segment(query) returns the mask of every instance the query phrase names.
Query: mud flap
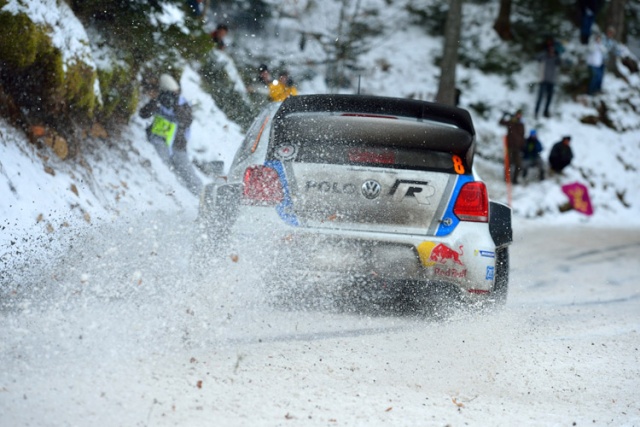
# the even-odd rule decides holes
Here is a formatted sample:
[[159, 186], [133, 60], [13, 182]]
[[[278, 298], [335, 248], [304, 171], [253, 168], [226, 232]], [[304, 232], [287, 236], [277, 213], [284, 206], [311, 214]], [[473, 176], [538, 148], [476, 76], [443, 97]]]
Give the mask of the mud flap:
[[491, 201], [490, 203], [489, 216], [489, 231], [496, 247], [502, 247], [511, 244], [513, 240], [512, 231], [511, 208], [504, 204]]

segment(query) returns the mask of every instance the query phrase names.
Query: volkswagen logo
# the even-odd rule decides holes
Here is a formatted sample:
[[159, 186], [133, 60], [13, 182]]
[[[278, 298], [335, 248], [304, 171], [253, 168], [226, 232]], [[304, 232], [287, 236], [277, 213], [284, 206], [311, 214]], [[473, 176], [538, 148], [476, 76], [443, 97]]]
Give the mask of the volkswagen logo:
[[381, 185], [377, 181], [373, 180], [368, 180], [363, 183], [361, 189], [363, 195], [368, 199], [375, 199], [380, 195], [381, 191]]

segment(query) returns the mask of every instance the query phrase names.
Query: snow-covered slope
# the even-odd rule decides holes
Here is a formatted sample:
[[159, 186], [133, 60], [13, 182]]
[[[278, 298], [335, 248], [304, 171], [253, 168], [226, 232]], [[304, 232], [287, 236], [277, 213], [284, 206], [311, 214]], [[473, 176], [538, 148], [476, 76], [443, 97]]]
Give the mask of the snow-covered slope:
[[[40, 148], [29, 142], [24, 133], [11, 127], [6, 120], [0, 119], [0, 258], [7, 269], [12, 256], [28, 251], [32, 253], [40, 251], [38, 242], [55, 241], [61, 228], [86, 226], [128, 215], [139, 215], [148, 210], [161, 211], [189, 210], [195, 212], [199, 201], [179, 183], [174, 174], [158, 157], [152, 146], [147, 142], [145, 130], [148, 123], [135, 115], [120, 134], [93, 138], [89, 136], [84, 142], [78, 161], [61, 160], [48, 148]], [[180, 82], [185, 95], [193, 105], [194, 117], [192, 128], [193, 143], [188, 147], [194, 159], [203, 161], [222, 160], [228, 166], [243, 136], [238, 125], [230, 121], [216, 106], [211, 97], [202, 91], [198, 74], [187, 66]], [[211, 178], [201, 175], [204, 182]]]

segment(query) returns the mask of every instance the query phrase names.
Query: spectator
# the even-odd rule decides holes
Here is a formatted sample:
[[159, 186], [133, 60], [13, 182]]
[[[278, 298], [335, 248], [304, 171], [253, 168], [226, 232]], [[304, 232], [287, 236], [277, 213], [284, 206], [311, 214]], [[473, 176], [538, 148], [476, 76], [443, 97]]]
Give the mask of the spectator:
[[543, 97], [546, 97], [544, 112], [544, 117], [550, 117], [549, 109], [552, 99], [555, 85], [558, 73], [558, 69], [561, 63], [560, 54], [561, 54], [554, 39], [550, 36], [545, 42], [544, 51], [537, 55], [537, 59], [540, 63], [541, 67], [541, 80], [539, 83], [539, 87], [537, 99], [535, 107], [535, 117], [537, 118], [542, 103]]
[[204, 4], [203, 0], [187, 0], [187, 4], [192, 14], [196, 17], [200, 17], [203, 15], [204, 9]]
[[517, 110], [515, 114], [511, 115], [504, 113], [499, 123], [500, 124], [507, 127], [507, 150], [509, 166], [509, 171], [512, 183], [517, 184], [519, 174], [522, 168], [522, 151], [524, 147], [525, 139], [525, 129], [524, 124], [522, 121], [522, 110]]
[[605, 35], [603, 42], [607, 51], [607, 54], [617, 56], [621, 56], [620, 48], [615, 38], [616, 34], [616, 30], [613, 26], [609, 26], [606, 30]]
[[557, 173], [561, 173], [563, 169], [571, 163], [573, 156], [572, 150], [570, 144], [571, 136], [564, 136], [561, 141], [554, 144], [550, 153], [549, 158], [549, 162], [551, 170]]
[[596, 17], [603, 4], [603, 0], [579, 0], [578, 4], [580, 11], [580, 20], [581, 18], [580, 27], [581, 35], [580, 39], [582, 44], [588, 45], [591, 34], [591, 30]]
[[266, 64], [260, 64], [259, 68], [258, 69], [258, 77], [259, 83], [260, 83], [267, 87], [272, 83], [272, 80], [271, 75]]
[[202, 186], [202, 182], [195, 172], [187, 153], [187, 145], [190, 134], [190, 128], [192, 121], [192, 110], [186, 99], [180, 93], [180, 86], [173, 77], [167, 74], [162, 74], [159, 79], [159, 95], [152, 99], [138, 112], [143, 119], [153, 117], [153, 121], [147, 129], [147, 137], [163, 160], [176, 174], [181, 183], [195, 195], [199, 195]]
[[540, 181], [544, 180], [544, 165], [540, 154], [542, 151], [542, 145], [537, 136], [537, 131], [533, 128], [530, 132], [529, 136], [525, 141], [523, 152], [523, 169], [522, 176], [524, 179], [527, 175], [529, 168], [534, 167], [538, 169]]
[[247, 90], [255, 106], [261, 108], [270, 101], [269, 93], [270, 93], [269, 87], [273, 81], [267, 65], [265, 64], [260, 64], [254, 79], [251, 84], [247, 86]]
[[604, 55], [602, 68], [601, 85], [603, 81], [605, 72], [607, 68], [615, 68], [615, 59], [619, 56], [621, 56], [621, 50], [615, 38], [616, 33], [615, 28], [609, 26], [606, 31], [605, 35], [602, 41], [605, 50]]
[[282, 71], [279, 75], [278, 80], [275, 80], [269, 84], [269, 93], [270, 99], [274, 102], [279, 102], [283, 101], [290, 96], [296, 96], [298, 93], [293, 83], [293, 81], [290, 77], [287, 71]]
[[588, 47], [587, 64], [589, 68], [589, 73], [590, 75], [588, 87], [588, 95], [594, 95], [601, 91], [605, 64], [606, 48], [602, 40], [602, 36], [599, 34], [595, 34]]
[[220, 50], [224, 50], [226, 46], [224, 39], [227, 35], [229, 30], [227, 25], [219, 24], [216, 28], [210, 35], [212, 40], [214, 44], [214, 47]]

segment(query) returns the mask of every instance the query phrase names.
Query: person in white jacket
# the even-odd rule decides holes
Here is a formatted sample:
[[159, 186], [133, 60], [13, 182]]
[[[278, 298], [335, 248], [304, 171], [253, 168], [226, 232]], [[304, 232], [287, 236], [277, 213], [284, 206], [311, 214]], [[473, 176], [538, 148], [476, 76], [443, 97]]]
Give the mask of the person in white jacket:
[[596, 33], [588, 45], [587, 64], [589, 68], [590, 77], [588, 87], [588, 95], [594, 95], [601, 91], [607, 49], [602, 40], [602, 36]]

